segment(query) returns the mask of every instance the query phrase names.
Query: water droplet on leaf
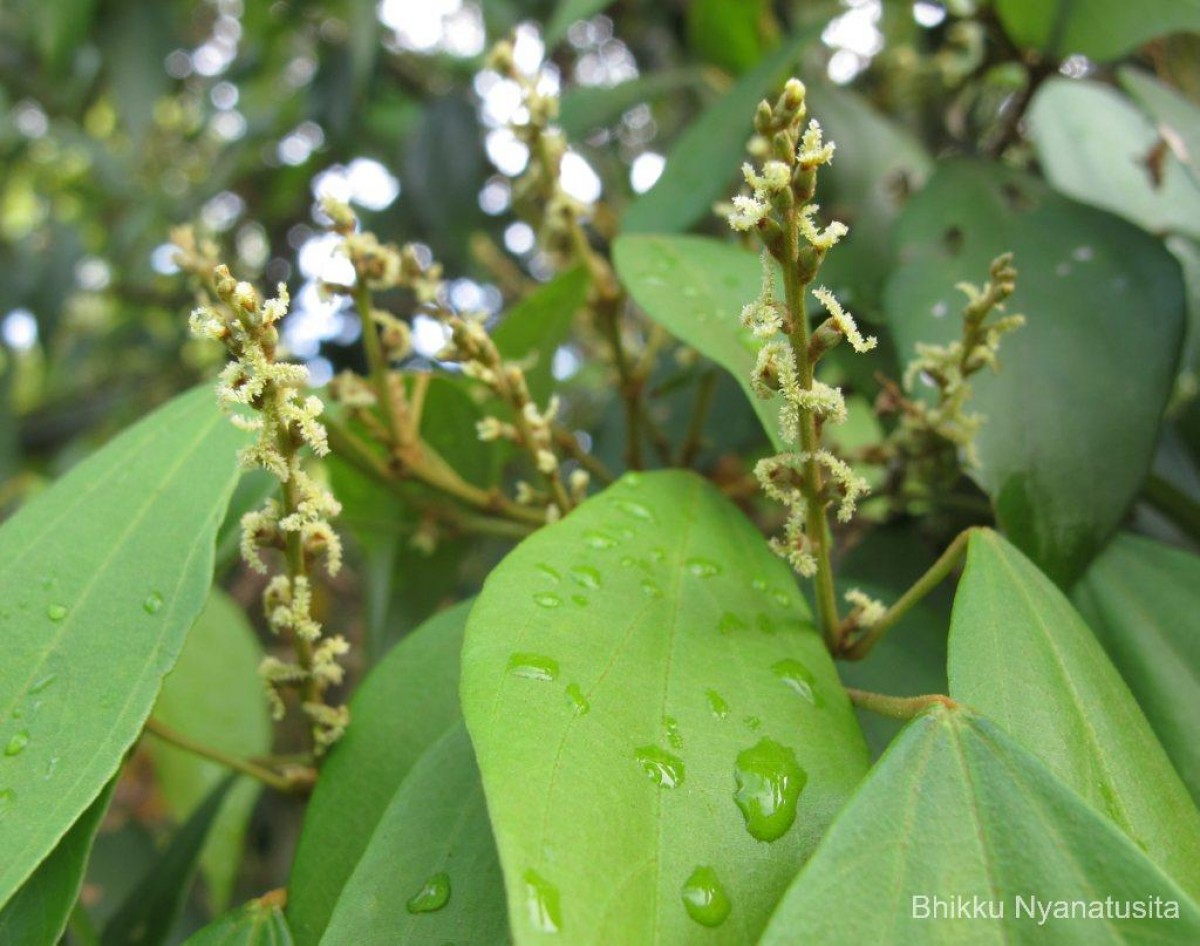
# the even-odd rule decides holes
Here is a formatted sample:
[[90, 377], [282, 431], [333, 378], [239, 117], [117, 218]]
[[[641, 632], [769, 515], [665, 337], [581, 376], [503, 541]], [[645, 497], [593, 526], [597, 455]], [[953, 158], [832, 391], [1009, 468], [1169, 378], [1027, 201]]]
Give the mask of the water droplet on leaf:
[[444, 872], [433, 875], [427, 880], [417, 894], [407, 901], [406, 906], [409, 913], [417, 914], [437, 911], [444, 907], [449, 900], [451, 891], [449, 875]]
[[600, 589], [602, 585], [602, 581], [600, 573], [596, 568], [585, 565], [579, 565], [571, 568], [569, 574], [573, 581], [582, 587], [592, 590], [596, 590]]
[[727, 611], [720, 616], [718, 627], [720, 632], [726, 634], [736, 631], [743, 630], [748, 626], [745, 620], [732, 612]]
[[635, 757], [650, 780], [664, 788], [675, 788], [683, 783], [685, 776], [685, 764], [678, 757], [657, 746], [646, 746], [636, 750]]
[[697, 867], [688, 878], [681, 891], [682, 900], [689, 916], [699, 924], [709, 927], [717, 927], [725, 921], [731, 912], [731, 903], [714, 870], [710, 867]]
[[685, 564], [689, 572], [696, 577], [707, 578], [720, 574], [722, 569], [717, 563], [705, 558], [695, 557], [687, 560]]
[[65, 619], [68, 614], [68, 608], [61, 604], [52, 604], [47, 609], [46, 613], [48, 618], [52, 621], [59, 622]]
[[588, 603], [587, 597], [581, 594], [574, 594], [570, 597], [573, 603], [580, 607], [585, 607]]
[[706, 691], [706, 696], [710, 709], [715, 717], [719, 719], [723, 719], [727, 717], [730, 708], [728, 704], [722, 696], [715, 690], [710, 689]]
[[536, 930], [548, 933], [558, 933], [562, 926], [559, 893], [556, 887], [531, 868], [524, 872], [523, 878], [525, 889], [527, 915], [530, 925]]
[[554, 659], [536, 654], [524, 653], [514, 653], [509, 659], [507, 667], [509, 673], [515, 676], [527, 679], [543, 681], [552, 681], [558, 678], [559, 665]]
[[576, 716], [581, 716], [586, 714], [590, 709], [590, 703], [586, 697], [578, 683], [570, 683], [566, 688], [565, 692], [568, 704], [572, 707]]
[[616, 540], [610, 534], [594, 530], [584, 533], [584, 543], [590, 548], [602, 550], [611, 548], [616, 545]]
[[147, 597], [143, 603], [143, 607], [146, 612], [151, 615], [156, 614], [162, 609], [164, 602], [163, 596], [156, 591]]
[[541, 607], [546, 608], [556, 608], [560, 606], [562, 602], [559, 596], [550, 592], [540, 592], [533, 595], [534, 602]]
[[777, 662], [772, 666], [772, 670], [781, 681], [803, 699], [815, 706], [819, 706], [823, 703], [814, 689], [815, 678], [809, 669], [795, 659], [786, 659]]
[[34, 683], [29, 690], [29, 694], [36, 694], [41, 692], [50, 686], [56, 679], [56, 674], [52, 673]]
[[673, 716], [664, 716], [663, 723], [668, 742], [673, 748], [678, 749], [682, 748], [683, 742], [682, 736], [679, 730], [678, 722]]
[[6, 745], [4, 753], [6, 757], [13, 757], [19, 755], [29, 743], [29, 733], [25, 730], [21, 730], [11, 736]]
[[554, 581], [557, 582], [561, 580], [561, 575], [556, 569], [547, 564], [537, 564], [536, 568]]
[[764, 738], [754, 746], [739, 753], [735, 767], [736, 790], [733, 797], [744, 817], [747, 829], [752, 836], [761, 841], [773, 841], [783, 836], [794, 823], [799, 796], [808, 779], [791, 749], [769, 738]]
[[630, 500], [619, 500], [614, 501], [613, 505], [621, 511], [630, 516], [637, 519], [648, 522], [657, 522], [656, 518], [649, 508], [641, 503]]

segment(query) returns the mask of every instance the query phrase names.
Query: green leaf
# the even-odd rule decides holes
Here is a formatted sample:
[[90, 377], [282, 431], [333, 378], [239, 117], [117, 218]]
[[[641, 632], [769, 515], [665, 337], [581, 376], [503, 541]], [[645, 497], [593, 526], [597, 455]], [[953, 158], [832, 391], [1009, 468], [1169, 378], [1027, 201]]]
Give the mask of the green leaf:
[[508, 311], [493, 333], [493, 340], [501, 354], [507, 359], [517, 361], [532, 358], [534, 363], [525, 370], [526, 380], [535, 402], [543, 403], [552, 390], [555, 382], [552, 373], [553, 356], [556, 350], [567, 338], [575, 315], [586, 299], [590, 281], [586, 268], [580, 265], [561, 274], [529, 295]]
[[786, 448], [778, 427], [778, 403], [757, 398], [749, 386], [761, 342], [739, 322], [741, 309], [759, 295], [762, 277], [759, 257], [724, 241], [694, 236], [627, 235], [619, 237], [614, 243], [614, 262], [621, 281], [647, 315], [681, 340], [730, 372], [747, 395], [763, 427], [777, 449]]
[[801, 31], [739, 80], [721, 99], [701, 114], [680, 136], [671, 149], [662, 175], [654, 187], [636, 199], [625, 212], [621, 225], [623, 233], [647, 232], [668, 233], [686, 230], [710, 212], [713, 203], [726, 195], [742, 161], [746, 142], [752, 132], [754, 109], [763, 96], [774, 92], [805, 46], [820, 32], [818, 27]]
[[[493, 571], [471, 614], [463, 655], [462, 702], [481, 771], [505, 878], [514, 940], [519, 944], [539, 942], [554, 928], [569, 943], [752, 943], [780, 892], [864, 772], [867, 754], [853, 714], [791, 573], [748, 520], [712, 487], [688, 472], [628, 475], [559, 522], [530, 536]], [[705, 921], [720, 923], [724, 899], [733, 905], [727, 921], [713, 930], [690, 918], [683, 899], [686, 885]]]
[[771, 22], [768, 6], [761, 0], [693, 0], [686, 6], [686, 25], [689, 48], [699, 57], [735, 74], [739, 74], [754, 66], [762, 57], [766, 44], [765, 25]]
[[653, 101], [679, 89], [705, 86], [705, 73], [701, 68], [681, 67], [653, 72], [612, 86], [573, 86], [563, 93], [560, 106], [559, 123], [567, 137], [573, 140], [582, 138], [591, 130], [613, 124], [627, 111], [641, 103]]
[[235, 779], [229, 776], [213, 790], [174, 835], [158, 860], [141, 879], [105, 926], [101, 939], [102, 946], [154, 946], [165, 942], [183, 906], [206, 837]]
[[1200, 718], [1200, 637], [1195, 620], [1200, 611], [1200, 557], [1139, 537], [1123, 533], [1117, 536], [1095, 561], [1072, 591], [1072, 598], [1128, 684], [1195, 799], [1200, 799], [1200, 750], [1194, 737], [1195, 721]]
[[1132, 67], [1124, 67], [1117, 72], [1120, 83], [1127, 93], [1141, 104], [1153, 117], [1161, 132], [1168, 129], [1175, 139], [1170, 149], [1172, 156], [1182, 162], [1194, 181], [1200, 185], [1200, 107], [1185, 97], [1177, 90], [1160, 82], [1149, 74]]
[[243, 905], [236, 910], [218, 919], [193, 935], [186, 941], [185, 946], [291, 946], [294, 942], [284, 914], [277, 898], [269, 895]]
[[1115, 528], [1139, 488], [1152, 458], [1160, 418], [1172, 385], [1183, 329], [1183, 289], [1178, 266], [1159, 242], [1122, 220], [1058, 196], [1040, 181], [999, 166], [957, 161], [941, 165], [922, 193], [910, 200], [898, 223], [899, 264], [886, 285], [885, 305], [902, 357], [908, 360], [919, 342], [948, 343], [961, 337], [962, 294], [953, 288], [958, 281], [983, 282], [993, 257], [1012, 249], [1020, 275], [1009, 310], [1026, 314], [1027, 324], [1003, 339], [999, 373], [983, 372], [973, 378], [974, 397], [968, 407], [987, 417], [977, 440], [982, 466], [971, 473], [992, 498], [1006, 533], [1056, 581], [1069, 586]]
[[[271, 748], [272, 729], [262, 681], [257, 672], [263, 653], [242, 609], [225, 594], [215, 589], [189, 634], [173, 671], [165, 677], [152, 717], [201, 744], [208, 745], [239, 757], [264, 756]], [[259, 783], [244, 777], [235, 785], [212, 826], [200, 862], [214, 910], [221, 913], [227, 907], [241, 857], [247, 824], [260, 791]], [[168, 814], [182, 823], [226, 774], [226, 768], [154, 738], [146, 742]]]
[[289, 884], [288, 917], [298, 944], [319, 943], [337, 900], [398, 788], [422, 754], [461, 718], [458, 702], [459, 656], [470, 602], [465, 602], [434, 617], [398, 644], [364, 681], [350, 705], [354, 723], [328, 757], [308, 807]]
[[149, 714], [163, 676], [174, 663], [186, 633], [205, 602], [212, 573], [214, 537], [236, 477], [235, 453], [247, 438], [219, 414], [212, 391], [204, 388], [175, 399], [97, 452], [0, 528], [0, 637], [5, 643], [5, 658], [0, 664], [0, 741], [8, 750], [0, 798], [0, 904], [6, 901], [111, 779]]
[[96, 833], [107, 810], [116, 781], [104, 789], [25, 883], [0, 911], [0, 942], [16, 944], [57, 943], [62, 935], [83, 883], [84, 875]]
[[397, 790], [339, 898], [322, 942], [331, 945], [372, 941], [385, 929], [390, 942], [415, 945], [460, 942], [480, 946], [509, 943], [504, 886], [473, 749], [462, 723], [452, 726], [419, 760]]
[[1057, 78], [1042, 86], [1029, 111], [1030, 134], [1046, 177], [1060, 192], [1091, 205], [1107, 209], [1154, 233], [1177, 232], [1200, 237], [1200, 188], [1179, 159], [1168, 150], [1161, 158], [1161, 183], [1155, 182], [1146, 163], [1160, 136], [1154, 122], [1117, 91], [1097, 83]]
[[565, 38], [568, 30], [575, 22], [587, 19], [599, 13], [612, 4], [613, 0], [559, 0], [545, 30], [544, 37], [545, 47], [548, 53]]
[[979, 710], [1047, 764], [1061, 780], [1112, 821], [1193, 895], [1200, 889], [1200, 815], [1134, 699], [1094, 636], [1062, 593], [1025, 557], [996, 533], [980, 529], [969, 540], [966, 567], [956, 595], [950, 632], [948, 667], [951, 696]]
[[1061, 58], [1076, 52], [1101, 63], [1121, 57], [1151, 39], [1174, 32], [1200, 31], [1200, 2], [1196, 0], [1140, 0], [1137, 4], [1124, 0], [998, 0], [996, 9], [1007, 33], [1017, 45], [1039, 50], [1054, 58]]
[[[863, 783], [778, 907], [759, 946], [790, 946], [801, 941], [833, 946], [974, 945], [1052, 943], [1059, 945], [1189, 943], [1200, 937], [1200, 909], [1126, 837], [1097, 815], [1032, 756], [994, 726], [967, 711], [938, 708], [914, 720]], [[1021, 904], [1083, 901], [1105, 909], [1105, 898], [1163, 911], [1162, 901], [1175, 901], [1178, 919], [1048, 918], [1019, 912]], [[921, 917], [933, 897], [1002, 904], [1003, 919], [983, 915]], [[852, 890], [855, 906], [838, 907]]]

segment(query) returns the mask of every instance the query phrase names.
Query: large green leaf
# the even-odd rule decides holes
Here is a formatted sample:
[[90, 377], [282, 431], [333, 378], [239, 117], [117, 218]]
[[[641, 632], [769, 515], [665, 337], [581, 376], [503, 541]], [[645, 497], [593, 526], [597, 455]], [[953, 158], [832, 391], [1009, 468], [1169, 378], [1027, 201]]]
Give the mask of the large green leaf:
[[631, 204], [621, 221], [624, 233], [646, 232], [669, 233], [686, 230], [710, 212], [712, 204], [727, 193], [741, 163], [747, 140], [752, 133], [754, 109], [763, 97], [774, 92], [798, 57], [801, 49], [819, 33], [819, 29], [809, 28], [799, 32], [744, 76], [717, 102], [706, 110], [689, 126], [672, 146], [662, 175], [655, 185]]
[[777, 897], [862, 775], [867, 760], [863, 738], [792, 575], [746, 518], [704, 481], [687, 472], [628, 475], [559, 522], [530, 536], [491, 574], [471, 614], [463, 652], [462, 707], [476, 750], [507, 885], [510, 920], [517, 944], [540, 942], [556, 930], [569, 943], [753, 943]]
[[112, 777], [149, 713], [163, 676], [173, 665], [186, 633], [206, 600], [212, 570], [214, 537], [236, 476], [235, 453], [246, 440], [218, 411], [211, 390], [197, 390], [161, 408], [80, 465], [0, 528], [0, 637], [6, 645], [0, 668], [0, 740], [7, 747], [0, 782], [0, 903], [5, 902], [72, 825]]
[[115, 783], [115, 779], [96, 799], [63, 837], [52, 853], [43, 861], [25, 883], [0, 911], [0, 943], [25, 944], [51, 944], [59, 941], [80, 891], [95, 835], [108, 808]]
[[294, 942], [284, 914], [276, 898], [270, 895], [248, 903], [234, 911], [219, 918], [190, 937], [184, 946], [291, 946]]
[[1019, 45], [1038, 50], [1058, 59], [1076, 52], [1096, 61], [1106, 61], [1118, 58], [1153, 38], [1174, 32], [1200, 30], [1200, 2], [1196, 0], [1140, 0], [1136, 4], [1123, 0], [998, 0], [997, 11], [1007, 33]]
[[[1200, 938], [1200, 909], [1126, 837], [1097, 815], [1032, 756], [994, 726], [964, 710], [938, 708], [915, 719], [864, 782], [776, 910], [761, 946], [819, 943], [823, 946], [910, 946], [914, 944], [957, 946], [1051, 943], [1061, 946], [1191, 943]], [[1078, 918], [1044, 918], [1040, 909], [1078, 901], [1097, 913]], [[947, 911], [964, 901], [969, 911], [977, 899], [985, 905], [980, 914]], [[1178, 919], [1163, 919], [1166, 901], [1174, 903]], [[1127, 918], [1105, 917], [1113, 901]], [[1132, 903], [1141, 908], [1142, 918], [1128, 919]], [[939, 897], [942, 911], [933, 918], [934, 900]], [[843, 902], [852, 890], [854, 904]]]
[[350, 704], [354, 723], [328, 757], [308, 807], [289, 884], [287, 913], [296, 941], [302, 945], [320, 942], [337, 900], [398, 788], [422, 754], [461, 718], [458, 703], [459, 654], [470, 603], [464, 603], [435, 616], [397, 645], [366, 679]]
[[414, 946], [459, 942], [480, 946], [509, 943], [503, 881], [478, 770], [469, 738], [461, 723], [452, 727], [416, 762], [390, 802], [337, 903], [322, 942], [331, 946], [343, 944], [398, 943]]
[[102, 946], [154, 946], [165, 943], [178, 917], [191, 884], [206, 837], [235, 779], [231, 774], [213, 789], [173, 836], [161, 855], [131, 891], [105, 926], [101, 939]]
[[1042, 86], [1029, 111], [1030, 132], [1043, 172], [1056, 189], [1078, 200], [1112, 211], [1154, 233], [1172, 232], [1200, 236], [1200, 188], [1180, 160], [1168, 150], [1161, 158], [1161, 180], [1156, 182], [1145, 164], [1160, 135], [1154, 123], [1118, 91], [1098, 83], [1058, 78]]
[[1175, 766], [1191, 790], [1194, 799], [1200, 799], [1200, 750], [1195, 739], [1195, 725], [1200, 716], [1200, 595], [1200, 557], [1140, 537], [1124, 534], [1115, 537], [1072, 591], [1073, 600], [1134, 693]]
[[[225, 594], [215, 590], [190, 632], [175, 666], [165, 679], [151, 716], [197, 742], [243, 758], [264, 755], [270, 751], [272, 731], [262, 680], [257, 671], [263, 653], [242, 609]], [[262, 786], [246, 777], [235, 784], [211, 828], [200, 861], [214, 911], [225, 911], [241, 859], [246, 826]], [[223, 767], [159, 740], [147, 740], [166, 808], [174, 818], [182, 823], [228, 772]]]
[[902, 357], [910, 358], [918, 342], [946, 343], [961, 336], [959, 281], [982, 282], [992, 258], [1011, 249], [1020, 273], [1010, 310], [1026, 314], [1028, 324], [1003, 339], [1000, 373], [983, 372], [973, 380], [975, 396], [970, 407], [987, 417], [977, 440], [982, 466], [972, 473], [993, 499], [1006, 533], [1054, 579], [1065, 586], [1077, 577], [1123, 516], [1150, 465], [1160, 418], [1171, 388], [1183, 330], [1183, 288], [1178, 266], [1159, 242], [1120, 219], [1062, 198], [1034, 178], [999, 166], [957, 161], [941, 165], [922, 193], [910, 201], [897, 224], [901, 262], [886, 285], [885, 305]]
[[966, 567], [955, 598], [949, 642], [948, 670], [951, 696], [979, 710], [1046, 763], [1055, 774], [1126, 833], [1185, 888], [1194, 893], [1200, 889], [1200, 815], [1125, 683], [1068, 600], [1029, 560], [997, 534], [980, 529], [969, 540]]
[[729, 371], [743, 388], [771, 441], [779, 449], [785, 448], [778, 425], [778, 402], [759, 399], [749, 385], [761, 342], [739, 322], [741, 309], [759, 295], [762, 276], [759, 257], [724, 241], [694, 236], [631, 235], [619, 237], [614, 245], [614, 262], [622, 283], [651, 318], [687, 344]]

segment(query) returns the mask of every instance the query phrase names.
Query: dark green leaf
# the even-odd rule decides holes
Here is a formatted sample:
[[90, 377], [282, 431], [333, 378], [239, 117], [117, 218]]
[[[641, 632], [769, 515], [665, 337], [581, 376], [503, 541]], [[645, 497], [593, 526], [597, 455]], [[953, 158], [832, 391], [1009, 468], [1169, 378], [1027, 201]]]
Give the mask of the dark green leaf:
[[164, 674], [172, 667], [188, 630], [207, 598], [213, 563], [213, 541], [236, 477], [235, 453], [246, 440], [218, 411], [212, 391], [203, 388], [174, 400], [103, 448], [0, 527], [0, 633], [7, 651], [0, 665], [0, 740], [9, 750], [0, 797], [0, 901], [6, 901], [110, 780], [150, 712]]
[[0, 911], [0, 942], [15, 944], [52, 944], [59, 942], [82, 885], [85, 871], [96, 833], [107, 810], [116, 781], [107, 786], [64, 836], [56, 847]]
[[184, 946], [291, 946], [294, 942], [284, 914], [277, 899], [269, 895], [258, 900], [252, 901], [215, 921], [189, 938]]
[[739, 74], [754, 66], [762, 57], [765, 48], [763, 27], [768, 16], [768, 5], [762, 0], [693, 0], [686, 7], [688, 44], [693, 52], [703, 59], [735, 74]]
[[970, 536], [966, 566], [955, 600], [950, 633], [948, 666], [951, 695], [985, 714], [1025, 748], [1040, 757], [1059, 778], [1127, 834], [1187, 891], [1200, 891], [1200, 815], [1134, 699], [1094, 636], [1062, 593], [1029, 560], [997, 534], [981, 529]]
[[[699, 477], [678, 471], [627, 476], [556, 523], [530, 536], [493, 572], [471, 614], [463, 654], [462, 705], [478, 758], [505, 877], [514, 939], [519, 944], [538, 942], [553, 928], [569, 943], [752, 943], [780, 892], [860, 778], [866, 764], [865, 746], [833, 667], [791, 574], [745, 517]], [[712, 930], [689, 917], [683, 893], [690, 883], [698, 900], [711, 880], [710, 868], [732, 906], [727, 922]]]
[[998, 0], [997, 11], [1007, 33], [1019, 45], [1039, 50], [1057, 59], [1076, 52], [1096, 61], [1107, 61], [1118, 58], [1151, 39], [1173, 32], [1200, 30], [1200, 3], [1195, 0], [1140, 0], [1137, 4], [1123, 0]]
[[459, 654], [470, 603], [464, 603], [434, 617], [394, 648], [362, 684], [350, 706], [354, 723], [329, 756], [308, 807], [291, 876], [287, 914], [297, 942], [303, 946], [320, 942], [340, 893], [358, 863], [391, 800], [421, 755], [461, 718], [458, 703]]
[[175, 834], [160, 857], [129, 895], [106, 925], [101, 938], [102, 946], [154, 946], [165, 942], [179, 914], [196, 868], [207, 834], [235, 780], [233, 776], [229, 776], [214, 789]]
[[503, 880], [473, 749], [464, 727], [459, 722], [427, 750], [400, 785], [381, 818], [352, 875], [348, 879], [332, 915], [323, 942], [329, 944], [372, 942], [385, 930], [388, 941], [414, 946], [459, 942], [480, 946], [509, 943]]
[[1200, 750], [1194, 737], [1195, 721], [1200, 718], [1200, 632], [1196, 619], [1200, 612], [1200, 557], [1134, 535], [1120, 534], [1107, 547], [1072, 591], [1072, 598], [1128, 684], [1195, 799], [1200, 799]]
[[[866, 779], [776, 910], [761, 946], [819, 943], [823, 946], [936, 946], [1053, 943], [1057, 946], [1188, 943], [1200, 938], [1200, 908], [1128, 839], [1090, 809], [1031, 755], [998, 729], [967, 711], [938, 708], [915, 719]], [[1159, 911], [1147, 918], [1044, 919], [1034, 901], [1052, 909], [1057, 901], [1095, 903], [1104, 911], [1106, 899]], [[958, 897], [1002, 905], [1003, 918], [968, 914], [921, 916], [936, 895], [946, 903]], [[1161, 919], [1164, 901], [1174, 901], [1178, 919]], [[856, 905], [838, 906], [852, 890]], [[1035, 912], [1020, 912], [1022, 902]]]
[[1003, 339], [999, 373], [982, 372], [972, 380], [975, 395], [969, 407], [987, 418], [977, 439], [982, 466], [972, 474], [992, 497], [1005, 532], [1054, 579], [1065, 585], [1077, 577], [1126, 512], [1151, 462], [1160, 417], [1170, 392], [1183, 331], [1183, 288], [1177, 265], [1159, 242], [1122, 220], [1062, 198], [1034, 178], [997, 166], [958, 161], [941, 165], [923, 192], [910, 201], [898, 222], [900, 260], [885, 289], [885, 306], [903, 359], [910, 359], [918, 342], [948, 343], [961, 337], [959, 281], [983, 282], [991, 259], [1011, 249], [1020, 274], [1009, 310], [1026, 314], [1027, 324]]

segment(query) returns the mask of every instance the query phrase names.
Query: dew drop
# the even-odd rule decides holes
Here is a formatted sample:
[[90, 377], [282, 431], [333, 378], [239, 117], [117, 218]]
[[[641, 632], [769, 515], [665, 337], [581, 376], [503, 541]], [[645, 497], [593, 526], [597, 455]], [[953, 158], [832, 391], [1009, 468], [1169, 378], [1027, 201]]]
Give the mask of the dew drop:
[[27, 730], [21, 730], [11, 736], [5, 747], [4, 754], [8, 757], [13, 757], [19, 755], [29, 743], [29, 734]]
[[752, 589], [759, 592], [765, 592], [768, 587], [766, 580], [761, 577], [754, 578], [751, 583]]
[[540, 563], [535, 566], [539, 572], [541, 572], [554, 581], [558, 583], [561, 579], [561, 575], [558, 570], [547, 564]]
[[1074, 248], [1071, 255], [1073, 259], [1079, 262], [1088, 262], [1094, 258], [1095, 252], [1091, 246], [1085, 245]]
[[610, 535], [601, 531], [591, 530], [584, 534], [584, 543], [590, 548], [602, 550], [613, 548], [618, 542]]
[[687, 913], [695, 922], [708, 927], [719, 927], [727, 918], [731, 911], [731, 903], [714, 870], [710, 867], [697, 867], [683, 884], [681, 895]]
[[558, 933], [561, 927], [560, 897], [557, 888], [534, 870], [529, 868], [523, 874], [528, 922], [536, 930], [547, 933]]
[[143, 608], [147, 613], [152, 615], [156, 614], [162, 609], [164, 602], [162, 595], [157, 592], [152, 592], [143, 602]]
[[678, 722], [673, 716], [663, 716], [663, 724], [668, 743], [675, 749], [681, 749], [683, 745], [683, 740], [679, 729]]
[[710, 709], [713, 715], [719, 719], [723, 719], [728, 716], [730, 709], [728, 703], [716, 690], [710, 689], [706, 691], [706, 698]]
[[650, 780], [662, 788], [676, 788], [683, 783], [685, 775], [685, 765], [681, 759], [659, 747], [651, 745], [640, 748], [635, 752], [635, 757], [641, 766], [643, 771]]
[[657, 583], [650, 579], [644, 579], [641, 583], [641, 590], [647, 597], [654, 598], [659, 598], [663, 597], [663, 592]]
[[52, 621], [59, 622], [65, 619], [68, 614], [68, 608], [61, 604], [52, 604], [47, 609], [46, 613], [48, 618]]
[[748, 625], [744, 619], [732, 612], [727, 611], [722, 614], [719, 620], [718, 628], [721, 633], [726, 634], [746, 629]]
[[533, 595], [533, 601], [541, 607], [550, 609], [559, 607], [562, 603], [561, 598], [556, 594], [549, 592], [540, 592]]
[[579, 607], [586, 607], [588, 604], [588, 598], [581, 594], [573, 594], [571, 597], [572, 602]]
[[52, 756], [47, 762], [43, 777], [45, 781], [51, 779], [53, 776], [59, 760], [59, 756]]
[[39, 693], [48, 688], [56, 679], [56, 674], [52, 673], [34, 683], [28, 691], [30, 695]]
[[810, 670], [798, 661], [793, 659], [786, 659], [777, 662], [771, 667], [774, 674], [788, 687], [803, 699], [815, 706], [819, 706], [823, 703], [813, 688], [815, 679]]
[[602, 581], [600, 573], [596, 568], [586, 565], [578, 565], [571, 568], [569, 572], [570, 576], [575, 583], [580, 586], [592, 590], [599, 590], [602, 586]]
[[936, 318], [944, 318], [948, 312], [948, 305], [944, 300], [940, 300], [931, 308], [931, 314]]
[[614, 501], [613, 505], [621, 511], [630, 516], [637, 519], [648, 522], [657, 522], [656, 518], [649, 508], [643, 504], [635, 501], [618, 499]]
[[5, 789], [0, 789], [0, 817], [6, 815], [8, 811], [16, 802], [16, 793], [11, 789]]
[[756, 745], [741, 752], [736, 759], [734, 800], [744, 816], [747, 829], [752, 836], [761, 841], [773, 841], [783, 836], [795, 822], [797, 802], [808, 777], [800, 766], [793, 751], [789, 748], [768, 738], [763, 738]]
[[720, 574], [722, 569], [718, 564], [708, 559], [697, 557], [686, 560], [685, 564], [689, 572], [693, 575], [700, 578], [709, 578]]
[[776, 590], [771, 593], [771, 595], [774, 601], [780, 608], [788, 608], [791, 604], [791, 597], [785, 592], [781, 590]]
[[526, 653], [515, 653], [510, 656], [507, 667], [509, 673], [520, 678], [543, 681], [552, 681], [558, 678], [559, 665], [554, 659], [536, 654]]
[[752, 731], [756, 731], [760, 729], [762, 724], [760, 718], [756, 716], [751, 715], [745, 717], [743, 721], [747, 728]]
[[590, 703], [587, 698], [582, 689], [578, 683], [570, 683], [566, 688], [565, 693], [568, 704], [571, 706], [576, 716], [581, 716], [587, 714], [590, 709]]
[[409, 913], [416, 914], [434, 912], [443, 908], [449, 900], [451, 892], [450, 879], [447, 873], [441, 872], [430, 877], [413, 897], [407, 901], [406, 906]]
[[625, 485], [629, 487], [636, 488], [640, 486], [642, 482], [642, 477], [640, 473], [634, 472], [630, 472], [625, 474], [622, 480]]

